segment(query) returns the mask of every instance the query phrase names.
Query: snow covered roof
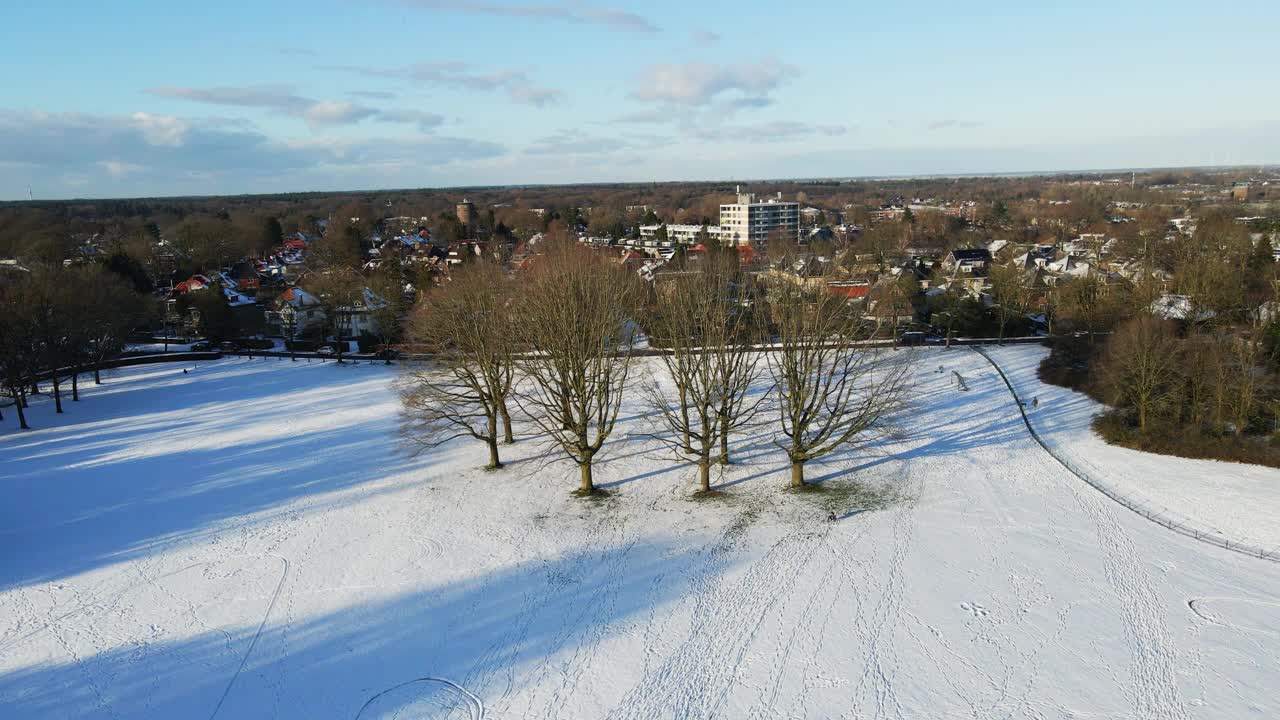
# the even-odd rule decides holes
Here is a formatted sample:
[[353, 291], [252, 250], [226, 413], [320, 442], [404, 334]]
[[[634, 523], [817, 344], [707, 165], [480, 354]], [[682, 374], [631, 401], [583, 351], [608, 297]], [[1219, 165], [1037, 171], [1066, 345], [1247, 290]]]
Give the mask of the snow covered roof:
[[[1216, 314], [1212, 311], [1202, 308], [1197, 311], [1193, 310], [1194, 306], [1189, 296], [1172, 294], [1166, 294], [1152, 303], [1150, 310], [1153, 315], [1168, 320], [1191, 320], [1199, 322], [1213, 318]], [[1195, 318], [1190, 318], [1194, 311]]]
[[228, 303], [231, 307], [239, 307], [252, 305], [256, 304], [254, 300], [236, 291], [230, 287], [223, 287], [222, 289], [224, 294], [227, 299]]
[[317, 298], [301, 288], [296, 287], [292, 287], [288, 289], [277, 298], [277, 302], [288, 304], [298, 309], [317, 306], [321, 304]]

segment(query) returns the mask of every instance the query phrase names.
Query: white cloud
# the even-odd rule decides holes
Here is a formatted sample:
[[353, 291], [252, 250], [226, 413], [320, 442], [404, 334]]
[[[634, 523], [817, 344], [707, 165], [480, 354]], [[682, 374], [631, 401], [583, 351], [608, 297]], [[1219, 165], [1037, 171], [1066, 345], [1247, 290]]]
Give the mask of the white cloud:
[[511, 99], [517, 102], [541, 107], [562, 100], [564, 95], [560, 90], [539, 86], [532, 82], [526, 69], [510, 68], [487, 71], [479, 70], [467, 63], [456, 61], [423, 62], [401, 67], [378, 67], [346, 65], [325, 67], [321, 69], [344, 71], [368, 77], [395, 79], [421, 85], [429, 85], [476, 91], [505, 91]]
[[353, 124], [377, 114], [377, 110], [351, 103], [315, 100], [297, 95], [286, 85], [255, 85], [253, 86], [199, 88], [189, 87], [160, 87], [147, 90], [149, 94], [215, 105], [260, 108], [283, 114], [300, 118], [314, 129], [329, 125]]
[[[260, 177], [290, 177], [297, 186], [318, 173], [354, 172], [393, 165], [426, 168], [498, 157], [507, 152], [500, 144], [472, 139], [431, 135], [353, 139], [313, 136], [299, 140], [274, 140], [253, 129], [229, 128], [223, 123], [142, 113], [127, 115], [97, 115], [81, 113], [51, 113], [0, 109], [0, 165], [9, 168], [0, 180], [0, 192], [17, 194], [21, 183], [71, 177], [96, 179], [114, 194], [124, 192], [173, 194], [181, 189], [207, 192], [217, 189], [240, 192]], [[129, 180], [128, 186], [114, 181]]]
[[965, 121], [954, 119], [942, 119], [932, 121], [926, 126], [930, 131], [946, 129], [969, 129], [979, 127], [981, 123], [970, 121]]
[[115, 178], [120, 178], [132, 173], [136, 173], [147, 169], [140, 165], [113, 160], [99, 161], [97, 164], [107, 171], [109, 175]]
[[694, 62], [673, 64], [666, 63], [649, 66], [635, 79], [633, 96], [641, 100], [688, 106], [705, 106], [725, 94], [740, 94], [744, 97], [762, 99], [785, 82], [796, 70], [774, 58], [768, 58], [760, 62], [732, 65]]
[[766, 142], [778, 142], [816, 136], [834, 137], [846, 134], [848, 130], [847, 126], [826, 124], [813, 124], [796, 121], [775, 121], [766, 123], [743, 125], [724, 125], [712, 127], [703, 127], [691, 129], [691, 136], [703, 141], [746, 141], [755, 143]]
[[321, 101], [311, 105], [302, 112], [302, 116], [309, 126], [313, 128], [328, 125], [352, 124], [370, 116], [378, 115], [378, 111], [348, 103], [325, 101]]
[[659, 28], [646, 18], [635, 13], [621, 9], [588, 5], [579, 2], [571, 3], [515, 4], [510, 3], [480, 2], [473, 0], [403, 0], [408, 4], [428, 9], [446, 11], [533, 20], [548, 20], [600, 25], [622, 30], [641, 32], [658, 32]]
[[177, 147], [183, 144], [188, 128], [186, 123], [174, 116], [158, 115], [142, 112], [136, 112], [131, 117], [135, 124], [141, 129], [143, 137], [152, 145]]
[[434, 113], [415, 110], [390, 110], [380, 112], [377, 119], [383, 122], [408, 124], [415, 125], [424, 132], [435, 129], [444, 123], [444, 116]]
[[[296, 94], [286, 85], [257, 85], [255, 86], [202, 88], [180, 87], [164, 87], [147, 90], [150, 94], [216, 105], [263, 108], [277, 113], [300, 118], [314, 131], [325, 127], [356, 124], [367, 118], [384, 122], [416, 125], [422, 131], [429, 131], [442, 123], [442, 116], [411, 110], [381, 110], [368, 106], [347, 102], [309, 99]], [[395, 96], [389, 93], [372, 93], [381, 96]]]

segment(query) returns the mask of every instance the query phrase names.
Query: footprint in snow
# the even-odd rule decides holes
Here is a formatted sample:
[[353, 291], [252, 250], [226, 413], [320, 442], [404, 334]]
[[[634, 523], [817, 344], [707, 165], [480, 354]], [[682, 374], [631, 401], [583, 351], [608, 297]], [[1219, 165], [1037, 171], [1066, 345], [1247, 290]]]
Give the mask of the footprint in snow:
[[960, 608], [970, 613], [976, 618], [983, 618], [989, 616], [989, 610], [982, 605], [977, 603], [965, 602], [961, 602]]

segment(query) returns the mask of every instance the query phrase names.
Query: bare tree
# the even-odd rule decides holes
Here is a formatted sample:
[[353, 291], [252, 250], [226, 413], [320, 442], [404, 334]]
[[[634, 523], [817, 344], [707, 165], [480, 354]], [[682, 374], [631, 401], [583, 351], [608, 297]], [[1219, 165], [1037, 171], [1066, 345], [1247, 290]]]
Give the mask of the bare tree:
[[51, 266], [35, 269], [25, 283], [28, 293], [24, 299], [31, 321], [30, 326], [37, 351], [38, 367], [33, 369], [32, 382], [36, 381], [39, 375], [47, 373], [51, 381], [56, 414], [64, 413], [61, 392], [62, 369], [64, 365], [73, 362], [76, 337], [75, 329], [71, 321], [74, 311], [74, 288], [68, 287], [61, 266]]
[[25, 394], [32, 376], [39, 366], [38, 348], [31, 310], [33, 306], [29, 297], [28, 279], [0, 287], [0, 386], [9, 393], [13, 401], [21, 429], [30, 430], [24, 411], [26, 405]]
[[1232, 411], [1234, 433], [1239, 436], [1245, 432], [1259, 403], [1259, 398], [1262, 388], [1262, 379], [1259, 367], [1264, 354], [1262, 340], [1265, 330], [1265, 324], [1259, 320], [1255, 320], [1248, 332], [1234, 337], [1231, 346], [1232, 371], [1234, 375], [1229, 404]]
[[804, 486], [804, 464], [857, 441], [881, 421], [900, 399], [906, 367], [903, 354], [858, 347], [861, 318], [843, 299], [825, 292], [808, 292], [800, 288], [780, 286], [771, 289], [770, 298], [777, 334], [776, 351], [768, 353], [768, 365], [777, 388], [782, 432], [787, 441], [779, 443], [791, 461], [791, 486]]
[[1025, 315], [1030, 295], [1029, 290], [1025, 284], [1020, 270], [1011, 266], [998, 265], [991, 268], [989, 276], [991, 298], [997, 317], [999, 332], [999, 343], [1003, 344], [1007, 326], [1009, 321]]
[[132, 285], [119, 276], [92, 265], [80, 271], [71, 283], [76, 289], [74, 324], [79, 337], [78, 364], [73, 373], [73, 398], [76, 393], [77, 376], [81, 367], [92, 367], [96, 384], [101, 384], [101, 368], [103, 363], [123, 352], [129, 332], [152, 316], [152, 307], [148, 305], [146, 299], [135, 291]]
[[347, 345], [346, 338], [350, 333], [353, 314], [364, 300], [363, 294], [364, 286], [362, 278], [353, 270], [343, 267], [329, 267], [308, 274], [304, 280], [304, 288], [319, 300], [324, 311], [325, 323], [334, 336], [336, 359], [338, 364], [343, 364], [343, 352]]
[[410, 317], [407, 330], [409, 340], [434, 356], [429, 365], [408, 371], [401, 395], [405, 410], [405, 431], [408, 438], [426, 447], [435, 447], [458, 437], [468, 436], [485, 442], [489, 450], [489, 469], [502, 468], [498, 447], [500, 438], [499, 419], [506, 421], [505, 435], [509, 443], [512, 439], [506, 404], [513, 385], [512, 329], [505, 276], [499, 267], [487, 262], [475, 262], [453, 273], [449, 282], [423, 298]]
[[1171, 399], [1178, 383], [1181, 356], [1172, 323], [1142, 314], [1127, 322], [1116, 331], [1108, 343], [1102, 362], [1103, 379], [1116, 404], [1131, 407], [1137, 413], [1139, 431], [1147, 430], [1152, 416]]
[[729, 265], [706, 258], [698, 270], [663, 281], [657, 295], [657, 307], [650, 331], [669, 352], [661, 356], [665, 378], [676, 389], [674, 405], [656, 379], [646, 388], [648, 399], [672, 435], [658, 435], [658, 439], [698, 464], [700, 491], [710, 491], [710, 466], [716, 461], [729, 462], [728, 436], [751, 422], [767, 394], [762, 393], [752, 400], [747, 393], [759, 376], [760, 353], [754, 346], [759, 328], [753, 303], [741, 301], [746, 277], [732, 271]]
[[1091, 345], [1095, 343], [1096, 334], [1103, 328], [1109, 327], [1109, 319], [1112, 315], [1110, 305], [1107, 300], [1106, 287], [1099, 276], [1092, 273], [1086, 276], [1071, 279], [1061, 285], [1061, 300], [1060, 315], [1074, 328], [1086, 330]]
[[516, 363], [529, 389], [516, 395], [518, 403], [551, 441], [580, 467], [580, 493], [594, 493], [592, 462], [614, 430], [628, 378], [633, 347], [631, 322], [643, 296], [637, 278], [604, 255], [587, 250], [570, 241], [546, 241], [546, 253], [538, 257], [522, 288], [523, 306], [517, 325], [517, 335], [524, 345]]

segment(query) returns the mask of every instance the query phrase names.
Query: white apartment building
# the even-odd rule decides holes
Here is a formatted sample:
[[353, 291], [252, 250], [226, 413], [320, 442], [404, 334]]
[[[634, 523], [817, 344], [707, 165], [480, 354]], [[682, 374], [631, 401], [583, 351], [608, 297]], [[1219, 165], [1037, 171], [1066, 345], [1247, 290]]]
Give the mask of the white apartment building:
[[[667, 239], [668, 243], [693, 245], [697, 244], [704, 226], [691, 224], [669, 224], [665, 226], [667, 230]], [[664, 225], [643, 225], [639, 228], [641, 241], [656, 241], [658, 232]], [[720, 240], [721, 228], [714, 226], [706, 226], [707, 233], [713, 239]]]
[[[759, 250], [766, 245], [770, 235], [776, 230], [786, 234], [798, 242], [800, 235], [800, 203], [783, 201], [779, 192], [776, 198], [758, 200], [754, 194], [741, 192], [739, 187], [737, 202], [720, 206], [719, 226], [711, 225], [705, 228], [710, 238], [728, 246], [753, 246]], [[658, 232], [664, 225], [640, 225], [640, 241], [626, 241], [625, 244], [643, 247], [670, 247], [676, 245], [694, 245], [698, 243], [704, 226], [691, 224], [665, 224], [667, 236], [665, 244], [658, 241]]]
[[798, 242], [800, 227], [800, 203], [783, 201], [780, 191], [775, 198], [759, 201], [753, 193], [742, 193], [739, 186], [737, 202], [720, 206], [720, 241], [734, 245], [762, 248], [766, 245], [770, 234], [777, 230]]

